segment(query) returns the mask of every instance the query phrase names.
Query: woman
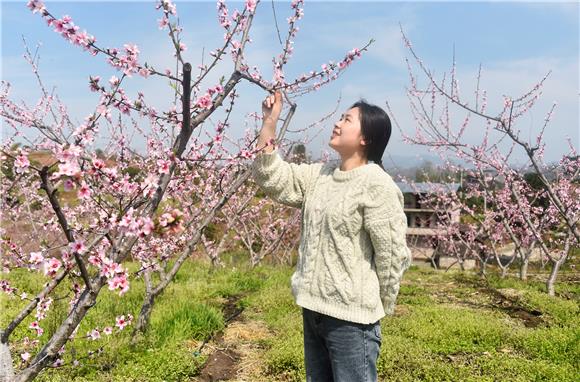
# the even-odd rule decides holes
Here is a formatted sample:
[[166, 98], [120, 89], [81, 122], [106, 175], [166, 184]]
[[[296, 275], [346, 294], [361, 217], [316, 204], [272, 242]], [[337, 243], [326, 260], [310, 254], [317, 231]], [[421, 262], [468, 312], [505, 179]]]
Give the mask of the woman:
[[335, 124], [329, 144], [341, 157], [341, 164], [337, 166], [328, 163], [296, 164], [284, 161], [276, 148], [265, 144], [275, 137], [276, 124], [282, 110], [282, 95], [278, 91], [262, 102], [263, 123], [257, 145], [261, 150], [252, 164], [252, 176], [265, 193], [280, 203], [302, 208], [302, 228], [297, 266], [291, 278], [292, 293], [297, 304], [302, 307], [306, 374], [308, 382], [336, 381], [344, 382], [377, 381], [376, 363], [381, 345], [380, 318], [393, 314], [402, 275], [411, 263], [411, 254], [406, 244], [407, 219], [403, 211], [403, 196], [396, 184], [381, 166], [381, 158], [389, 140], [391, 132], [390, 120], [383, 110], [362, 100], [351, 106]]

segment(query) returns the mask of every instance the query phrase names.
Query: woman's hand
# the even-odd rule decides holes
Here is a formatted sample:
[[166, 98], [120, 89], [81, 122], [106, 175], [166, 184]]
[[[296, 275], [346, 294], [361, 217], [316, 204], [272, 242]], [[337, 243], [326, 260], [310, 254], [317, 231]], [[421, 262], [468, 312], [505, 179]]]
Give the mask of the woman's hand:
[[280, 116], [282, 108], [283, 103], [282, 98], [282, 94], [278, 89], [275, 94], [271, 94], [266, 97], [262, 104], [263, 122], [276, 124]]
[[265, 99], [262, 104], [263, 121], [257, 144], [257, 149], [264, 152], [269, 153], [273, 151], [273, 146], [268, 143], [275, 139], [276, 133], [276, 125], [281, 113], [282, 105], [282, 94], [279, 90], [272, 94], [268, 95]]

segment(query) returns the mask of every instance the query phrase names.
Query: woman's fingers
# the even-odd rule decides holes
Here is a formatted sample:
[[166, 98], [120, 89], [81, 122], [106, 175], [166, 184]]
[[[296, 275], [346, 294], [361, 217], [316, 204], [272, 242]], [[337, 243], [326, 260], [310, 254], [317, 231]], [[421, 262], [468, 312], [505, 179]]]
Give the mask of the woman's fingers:
[[271, 108], [273, 104], [275, 101], [274, 96], [267, 96], [265, 100], [264, 99], [264, 104], [265, 104], [267, 108]]
[[273, 106], [282, 102], [282, 93], [278, 90], [273, 94], [269, 95], [264, 99], [263, 104], [265, 108], [269, 109], [273, 107]]

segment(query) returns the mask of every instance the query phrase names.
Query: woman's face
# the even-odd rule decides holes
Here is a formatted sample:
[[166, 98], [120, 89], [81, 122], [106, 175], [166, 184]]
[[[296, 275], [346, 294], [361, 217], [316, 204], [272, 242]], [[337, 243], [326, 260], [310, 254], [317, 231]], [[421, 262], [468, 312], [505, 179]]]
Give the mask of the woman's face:
[[329, 142], [329, 146], [342, 155], [349, 156], [358, 151], [362, 153], [363, 147], [362, 145], [364, 141], [362, 136], [359, 111], [357, 106], [346, 111], [341, 117], [339, 121], [335, 123], [331, 138]]

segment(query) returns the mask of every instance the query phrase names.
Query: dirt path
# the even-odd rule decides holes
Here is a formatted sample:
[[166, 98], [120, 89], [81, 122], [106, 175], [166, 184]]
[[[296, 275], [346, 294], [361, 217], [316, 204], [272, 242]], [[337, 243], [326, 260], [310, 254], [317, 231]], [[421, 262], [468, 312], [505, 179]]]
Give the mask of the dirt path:
[[193, 381], [203, 382], [226, 381], [238, 382], [265, 381], [270, 379], [263, 374], [262, 366], [266, 349], [262, 344], [264, 340], [273, 336], [264, 322], [247, 320], [242, 309], [236, 306], [243, 295], [228, 297], [223, 306], [223, 314], [227, 321], [225, 329], [216, 334], [202, 349], [202, 354], [209, 356], [200, 373]]
[[[441, 284], [431, 284], [438, 289], [432, 292], [432, 296], [436, 301], [461, 306], [466, 306], [475, 309], [485, 309], [502, 311], [514, 319], [522, 322], [525, 327], [533, 328], [546, 325], [541, 311], [530, 309], [523, 305], [520, 300], [522, 292], [518, 290], [509, 288], [495, 289], [486, 284], [484, 280], [470, 280], [466, 279], [460, 281]], [[459, 285], [467, 286], [473, 288], [473, 291], [467, 295], [456, 295], [456, 287]], [[423, 284], [423, 286], [429, 286], [429, 284]]]

